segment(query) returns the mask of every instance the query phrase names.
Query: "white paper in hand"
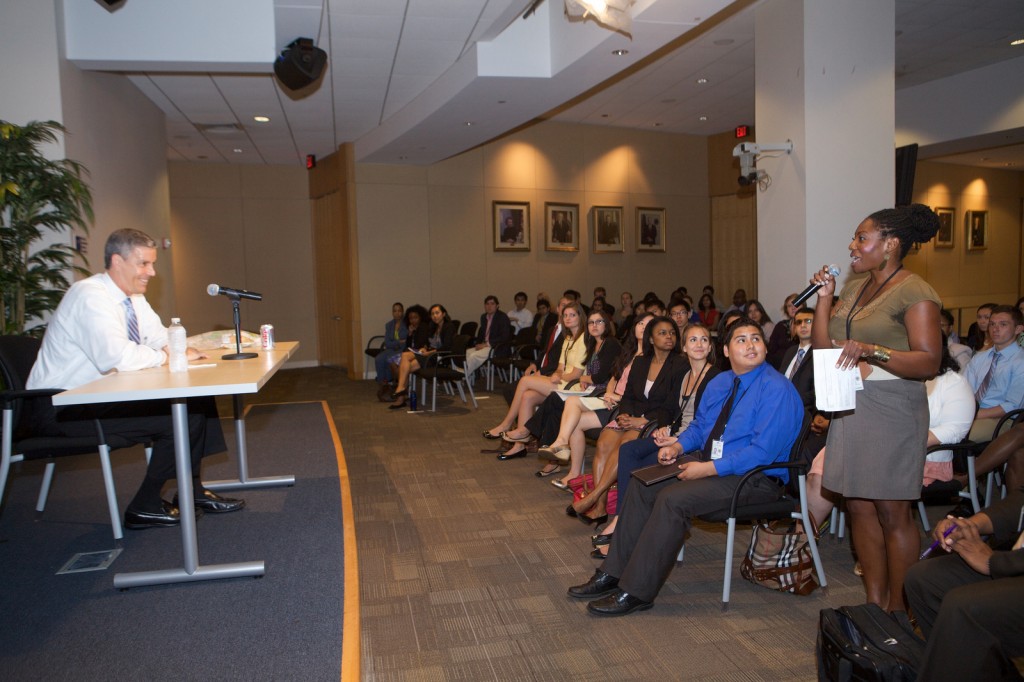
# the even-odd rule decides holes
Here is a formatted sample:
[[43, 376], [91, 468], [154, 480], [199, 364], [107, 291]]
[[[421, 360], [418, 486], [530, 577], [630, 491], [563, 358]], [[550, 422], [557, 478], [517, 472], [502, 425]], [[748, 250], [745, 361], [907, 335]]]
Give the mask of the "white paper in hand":
[[856, 391], [862, 387], [859, 370], [856, 365], [850, 369], [840, 369], [835, 366], [843, 349], [828, 349], [822, 350], [816, 349], [812, 354], [812, 359], [814, 363], [816, 406], [820, 411], [842, 411], [855, 409]]

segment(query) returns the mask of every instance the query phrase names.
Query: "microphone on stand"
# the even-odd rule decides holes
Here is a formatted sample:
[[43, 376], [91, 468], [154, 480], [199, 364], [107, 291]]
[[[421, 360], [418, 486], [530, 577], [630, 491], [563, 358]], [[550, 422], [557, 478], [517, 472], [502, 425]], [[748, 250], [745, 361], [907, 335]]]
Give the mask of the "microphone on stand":
[[262, 294], [228, 287], [223, 287], [212, 283], [207, 286], [207, 293], [211, 296], [224, 295], [230, 298], [244, 298], [258, 301], [262, 301]]
[[[801, 292], [793, 302], [794, 307], [800, 307], [816, 292], [824, 285], [822, 284], [811, 284]], [[838, 277], [841, 271], [837, 265], [832, 264], [827, 267], [829, 273], [834, 277], [832, 278]]]

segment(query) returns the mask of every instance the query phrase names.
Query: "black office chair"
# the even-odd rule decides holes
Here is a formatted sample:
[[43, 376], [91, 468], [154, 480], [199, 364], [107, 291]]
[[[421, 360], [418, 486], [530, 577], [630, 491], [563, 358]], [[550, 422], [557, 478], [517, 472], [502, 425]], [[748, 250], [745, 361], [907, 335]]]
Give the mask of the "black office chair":
[[[133, 446], [134, 443], [119, 437], [105, 437], [100, 420], [95, 420], [96, 435], [87, 437], [64, 437], [44, 435], [35, 431], [36, 425], [54, 420], [51, 397], [64, 389], [26, 389], [25, 385], [41, 344], [38, 339], [25, 336], [0, 336], [0, 373], [5, 389], [0, 392], [0, 404], [3, 410], [2, 425], [2, 447], [0, 451], [0, 504], [2, 502], [11, 463], [25, 460], [48, 459], [36, 507], [39, 512], [44, 511], [55, 466], [54, 458], [66, 456], [99, 453], [108, 506], [114, 538], [121, 539], [123, 534], [110, 461], [110, 450]], [[147, 447], [147, 460], [151, 451]]]
[[469, 321], [463, 323], [459, 331], [459, 335], [465, 335], [469, 336], [472, 340], [475, 336], [477, 332], [479, 326], [477, 322]]
[[[465, 352], [472, 340], [471, 336], [459, 334], [454, 337], [451, 352], [440, 352], [432, 354], [422, 361], [422, 365], [414, 374], [411, 382], [416, 382], [416, 377], [421, 378], [421, 404], [425, 406], [427, 380], [432, 380], [431, 403], [431, 411], [436, 413], [436, 400], [439, 380], [444, 385], [449, 387], [453, 384], [457, 387], [462, 401], [468, 404], [462, 386], [464, 382], [475, 409], [478, 405], [472, 387], [465, 372]], [[458, 371], [455, 367], [461, 367], [462, 371]]]
[[[368, 341], [363, 353], [373, 361], [385, 348], [385, 337], [382, 335], [374, 335]], [[368, 379], [370, 366], [373, 362], [366, 362], [364, 365], [363, 379]]]

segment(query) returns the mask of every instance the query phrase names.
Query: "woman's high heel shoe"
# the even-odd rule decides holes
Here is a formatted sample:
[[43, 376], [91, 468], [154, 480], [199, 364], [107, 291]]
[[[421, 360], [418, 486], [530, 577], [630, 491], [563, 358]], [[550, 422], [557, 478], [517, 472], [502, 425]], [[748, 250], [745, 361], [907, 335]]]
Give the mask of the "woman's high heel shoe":
[[505, 432], [501, 431], [498, 435], [491, 434], [489, 430], [485, 430], [482, 434], [485, 439], [492, 440], [497, 440], [502, 439]]
[[577, 513], [576, 518], [583, 523], [587, 525], [601, 524], [606, 522], [608, 518], [607, 514], [602, 515], [598, 517], [592, 517], [588, 516], [584, 513]]
[[613, 533], [608, 534], [600, 534], [592, 536], [592, 544], [595, 548], [609, 545], [612, 539]]
[[401, 403], [389, 405], [388, 409], [392, 410], [396, 410], [403, 409], [407, 406], [407, 401], [404, 399], [402, 399]]
[[392, 393], [391, 398], [393, 401], [403, 397], [408, 394], [408, 389], [403, 389], [403, 390]]

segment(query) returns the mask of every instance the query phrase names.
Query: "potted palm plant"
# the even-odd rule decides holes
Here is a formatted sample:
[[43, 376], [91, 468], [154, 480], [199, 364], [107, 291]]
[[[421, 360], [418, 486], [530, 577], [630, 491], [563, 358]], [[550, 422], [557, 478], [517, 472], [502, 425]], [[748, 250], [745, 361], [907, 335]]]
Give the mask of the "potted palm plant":
[[81, 254], [66, 242], [45, 243], [77, 229], [86, 234], [93, 217], [91, 194], [83, 179], [87, 172], [81, 164], [70, 160], [50, 160], [41, 152], [41, 145], [55, 142], [65, 128], [55, 121], [33, 122], [21, 126], [0, 120], [0, 317], [3, 334], [41, 334], [45, 327], [45, 315], [56, 308], [68, 286], [72, 272], [87, 274]]

